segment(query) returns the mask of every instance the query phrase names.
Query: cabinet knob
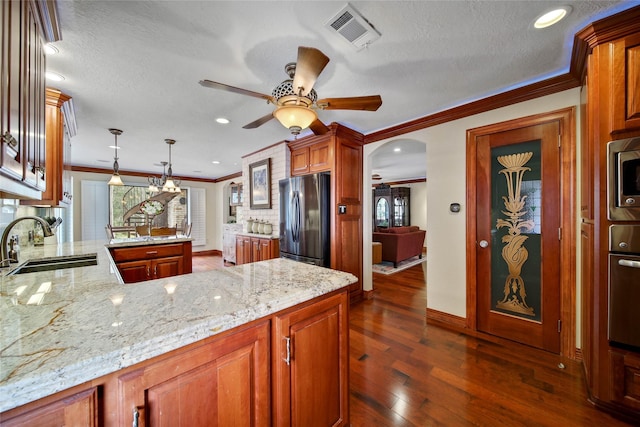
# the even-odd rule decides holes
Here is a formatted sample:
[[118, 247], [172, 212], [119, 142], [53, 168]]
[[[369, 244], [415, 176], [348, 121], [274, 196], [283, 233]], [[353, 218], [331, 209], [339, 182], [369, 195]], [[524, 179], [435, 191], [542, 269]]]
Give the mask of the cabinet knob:
[[482, 240], [479, 242], [479, 246], [482, 248], [486, 248], [490, 245], [489, 244], [486, 240]]

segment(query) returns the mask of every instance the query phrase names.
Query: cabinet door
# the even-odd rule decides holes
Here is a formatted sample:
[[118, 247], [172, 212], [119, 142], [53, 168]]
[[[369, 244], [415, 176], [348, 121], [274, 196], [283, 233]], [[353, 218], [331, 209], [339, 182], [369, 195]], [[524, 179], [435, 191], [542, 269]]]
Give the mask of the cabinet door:
[[236, 265], [239, 265], [251, 262], [251, 242], [250, 238], [243, 236], [236, 236]]
[[613, 131], [622, 131], [640, 127], [640, 34], [636, 34], [617, 41], [613, 43], [613, 53], [612, 60], [613, 64], [611, 77], [613, 90], [611, 99], [613, 110]]
[[265, 322], [190, 350], [119, 377], [120, 407], [120, 426], [132, 425], [135, 410], [138, 415], [138, 426], [172, 426], [206, 427], [247, 426], [270, 426], [269, 323]]
[[312, 173], [318, 172], [329, 171], [331, 167], [331, 160], [333, 157], [331, 151], [329, 141], [324, 143], [317, 143], [313, 145], [309, 148], [309, 172]]
[[65, 396], [53, 402], [23, 413], [14, 417], [10, 414], [7, 416], [3, 414], [0, 426], [4, 427], [23, 426], [53, 427], [64, 426], [84, 426], [91, 427], [98, 426], [98, 392], [96, 386], [84, 391], [78, 392], [69, 396]]
[[132, 283], [149, 280], [152, 276], [151, 269], [151, 261], [145, 260], [140, 260], [136, 261], [121, 262], [117, 264], [117, 265], [124, 283]]
[[275, 426], [319, 427], [348, 425], [349, 416], [348, 411], [348, 297], [346, 291], [274, 319], [275, 329], [273, 340], [273, 371], [274, 385], [273, 389], [274, 403], [273, 416]]
[[169, 257], [157, 259], [151, 262], [152, 278], [161, 278], [179, 275], [184, 273], [183, 266], [183, 256], [176, 256], [174, 257]]
[[22, 148], [20, 126], [19, 122], [20, 114], [20, 80], [22, 63], [20, 59], [21, 35], [21, 12], [22, 2], [16, 1], [2, 1], [0, 5], [0, 14], [2, 38], [0, 69], [0, 132], [1, 141], [0, 148], [0, 172], [17, 180], [22, 180], [23, 175], [22, 166], [20, 162]]
[[263, 260], [261, 253], [263, 239], [256, 238], [252, 238], [250, 242], [251, 248], [251, 262], [255, 262]]
[[309, 147], [304, 147], [291, 151], [291, 175], [295, 176], [307, 174], [309, 173]]

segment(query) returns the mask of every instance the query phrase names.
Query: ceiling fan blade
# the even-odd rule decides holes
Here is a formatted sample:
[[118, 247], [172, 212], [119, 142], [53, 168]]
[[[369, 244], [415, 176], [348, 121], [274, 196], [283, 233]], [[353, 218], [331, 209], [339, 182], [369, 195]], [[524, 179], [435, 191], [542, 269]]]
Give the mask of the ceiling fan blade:
[[262, 117], [244, 126], [243, 125], [243, 129], [253, 129], [258, 127], [264, 124], [273, 118], [273, 114], [269, 112], [269, 114]]
[[314, 48], [300, 46], [298, 49], [298, 55], [293, 83], [294, 91], [298, 92], [299, 88], [303, 87], [302, 94], [304, 97], [311, 91], [318, 77], [329, 61], [329, 58], [319, 50]]
[[309, 127], [315, 135], [322, 135], [326, 134], [330, 130], [321, 120], [317, 119], [313, 121]]
[[260, 93], [244, 89], [205, 79], [200, 81], [199, 84], [205, 87], [207, 87], [226, 91], [254, 97], [263, 99], [269, 102], [275, 103], [275, 99], [270, 95]]
[[360, 110], [375, 111], [382, 105], [382, 99], [378, 94], [373, 96], [337, 98], [327, 98], [319, 100], [316, 103], [319, 108], [327, 110]]

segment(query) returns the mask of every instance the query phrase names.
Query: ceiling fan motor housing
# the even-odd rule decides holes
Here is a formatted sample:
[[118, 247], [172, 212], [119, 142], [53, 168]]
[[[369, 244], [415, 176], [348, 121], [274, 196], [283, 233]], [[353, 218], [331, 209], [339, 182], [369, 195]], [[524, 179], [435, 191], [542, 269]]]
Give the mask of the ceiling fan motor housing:
[[[308, 99], [308, 106], [314, 104], [317, 100], [317, 92], [313, 89], [306, 95], [300, 97], [293, 87], [293, 79], [289, 79], [284, 81], [274, 88], [272, 92], [272, 96], [278, 101], [278, 104], [282, 104], [291, 103], [293, 101], [297, 102], [299, 97], [303, 103]], [[289, 97], [281, 101], [280, 100], [285, 97]]]

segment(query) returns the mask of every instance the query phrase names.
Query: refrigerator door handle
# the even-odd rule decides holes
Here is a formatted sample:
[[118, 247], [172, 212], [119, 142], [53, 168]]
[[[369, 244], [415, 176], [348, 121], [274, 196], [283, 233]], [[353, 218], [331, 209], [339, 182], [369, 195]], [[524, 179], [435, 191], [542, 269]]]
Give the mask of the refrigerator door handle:
[[301, 212], [300, 211], [300, 207], [299, 192], [295, 191], [293, 194], [291, 207], [292, 205], [292, 238], [294, 242], [299, 243], [299, 235], [301, 218], [300, 217]]

